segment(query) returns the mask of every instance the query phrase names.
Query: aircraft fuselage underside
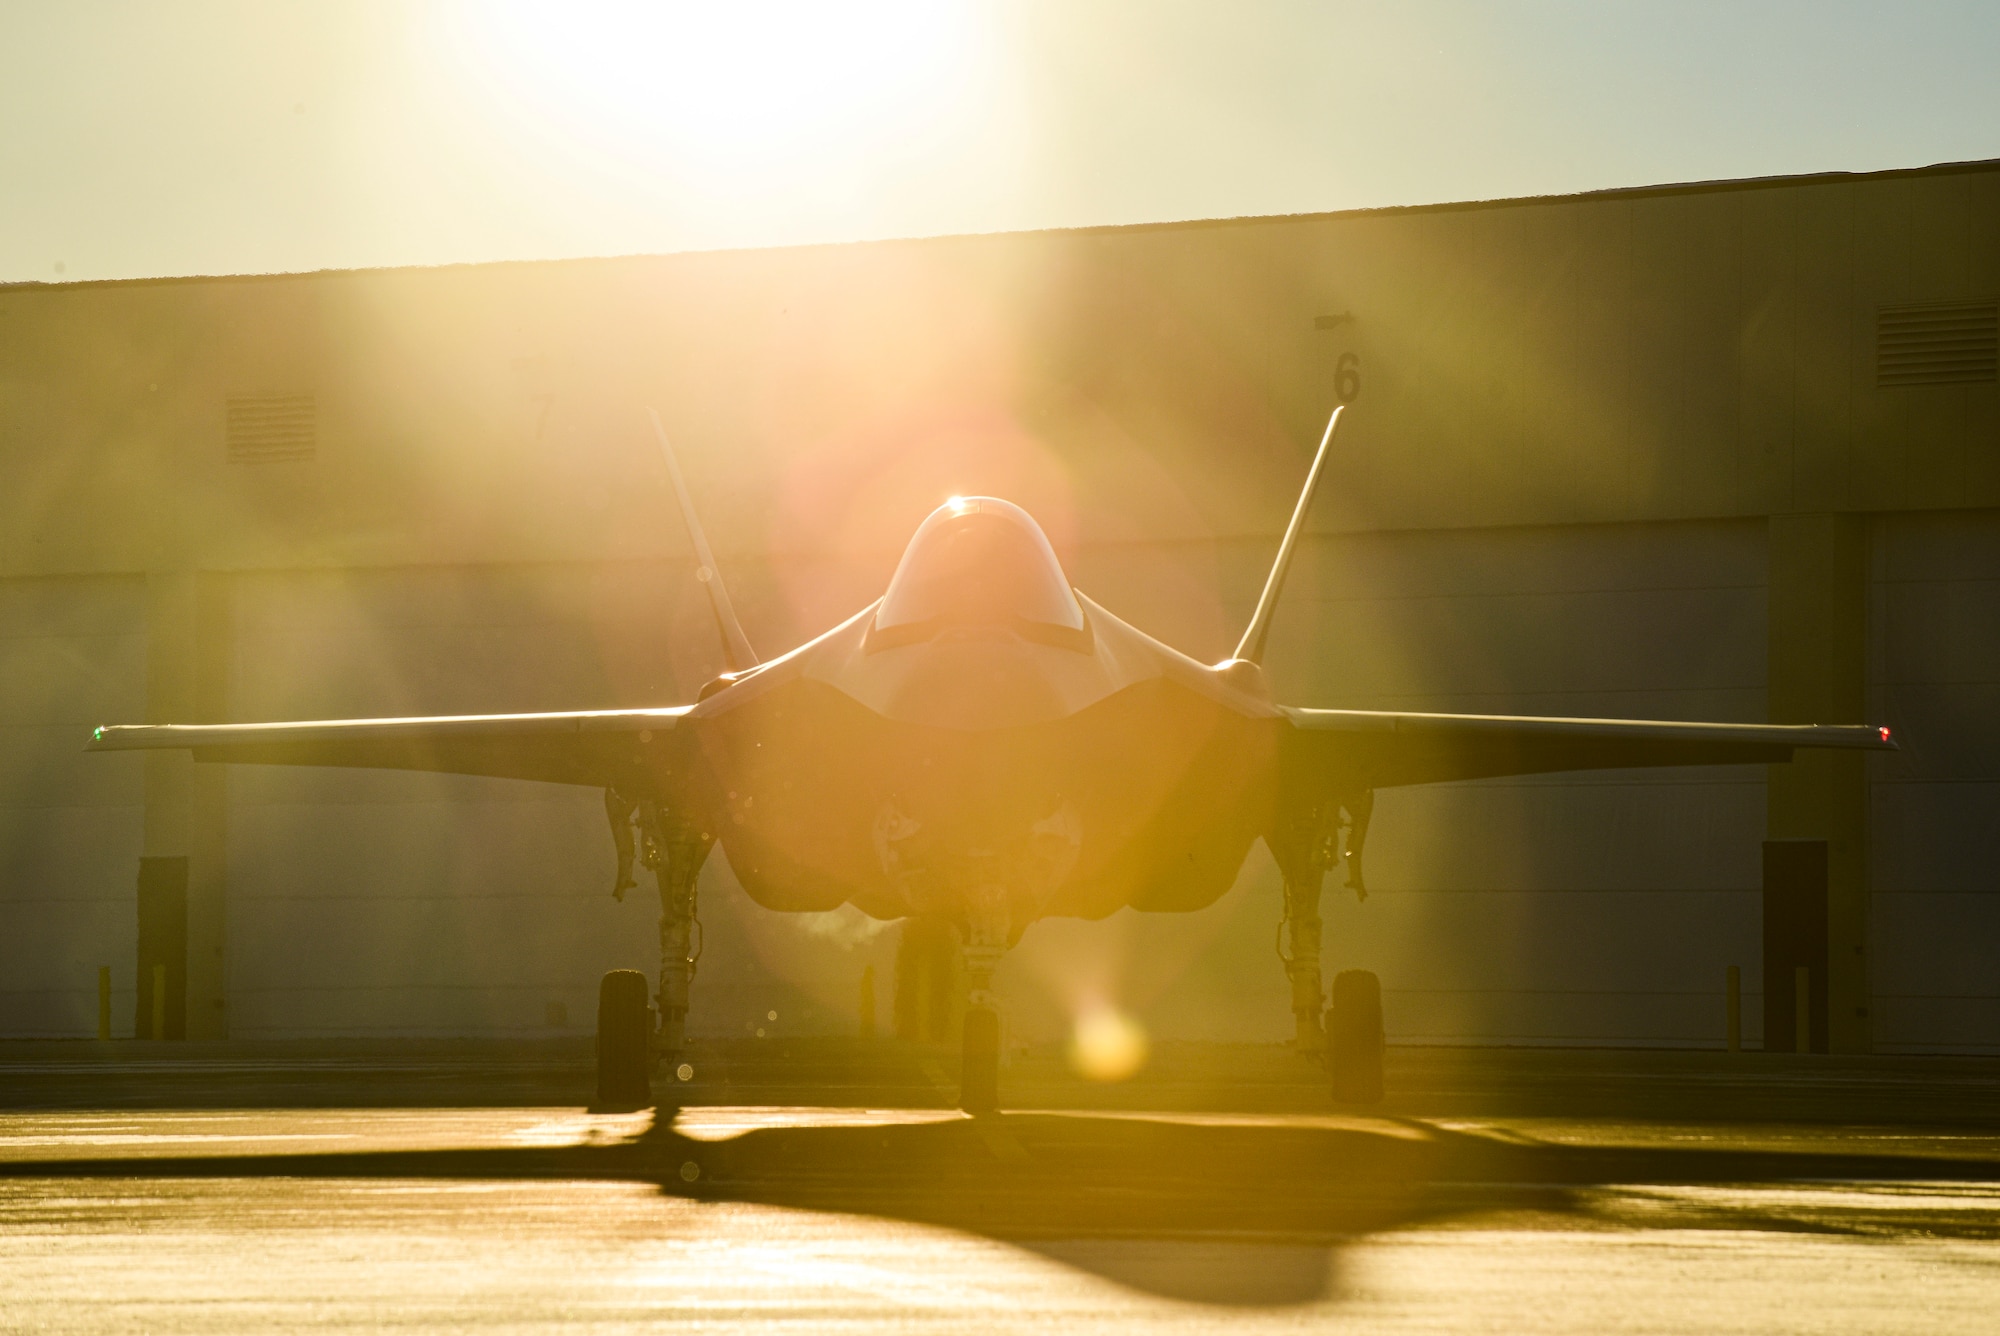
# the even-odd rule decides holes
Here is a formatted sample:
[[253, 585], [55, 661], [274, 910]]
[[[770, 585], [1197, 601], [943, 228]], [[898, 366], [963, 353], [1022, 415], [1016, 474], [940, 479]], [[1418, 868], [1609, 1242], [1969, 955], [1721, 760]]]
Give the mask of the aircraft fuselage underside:
[[875, 918], [961, 914], [967, 896], [1005, 892], [1012, 936], [1036, 918], [1054, 915], [1100, 918], [1122, 907], [1182, 911], [1204, 908], [1228, 890], [1271, 810], [1282, 719], [1251, 718], [1163, 677], [1133, 683], [1065, 719], [973, 732], [887, 718], [828, 683], [801, 675], [711, 718], [688, 721], [688, 764], [705, 774], [712, 805], [704, 814], [740, 883], [757, 903], [774, 910], [825, 911], [850, 902]]

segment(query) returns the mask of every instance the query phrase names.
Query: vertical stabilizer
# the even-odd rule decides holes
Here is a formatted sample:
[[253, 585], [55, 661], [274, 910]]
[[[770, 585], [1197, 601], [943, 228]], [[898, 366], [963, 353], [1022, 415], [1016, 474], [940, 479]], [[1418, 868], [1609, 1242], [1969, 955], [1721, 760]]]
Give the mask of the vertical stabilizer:
[[1272, 619], [1304, 521], [1317, 488], [1344, 405], [1333, 411], [1253, 615], [1233, 655], [1233, 660], [1261, 665]]
[[706, 588], [722, 645], [727, 670], [732, 673], [742, 672], [757, 665], [759, 661], [737, 617], [695, 509], [675, 454], [656, 411], [649, 408], [648, 413], [677, 496], [698, 562], [697, 577]]

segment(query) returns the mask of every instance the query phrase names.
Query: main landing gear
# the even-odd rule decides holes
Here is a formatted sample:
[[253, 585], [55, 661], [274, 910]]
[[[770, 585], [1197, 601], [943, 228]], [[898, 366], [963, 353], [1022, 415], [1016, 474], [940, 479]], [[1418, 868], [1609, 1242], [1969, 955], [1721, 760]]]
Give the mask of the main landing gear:
[[1323, 990], [1321, 966], [1322, 930], [1320, 903], [1325, 875], [1340, 859], [1341, 809], [1347, 809], [1349, 884], [1365, 899], [1359, 862], [1373, 795], [1365, 793], [1341, 800], [1328, 799], [1295, 816], [1279, 838], [1269, 841], [1283, 874], [1284, 918], [1279, 930], [1278, 950], [1291, 984], [1296, 1046], [1301, 1054], [1319, 1059], [1329, 1074], [1334, 1099], [1348, 1103], [1376, 1103], [1382, 1101], [1385, 1046], [1379, 980], [1373, 973], [1361, 970], [1343, 971], [1334, 981], [1330, 1007]]
[[647, 979], [640, 970], [616, 970], [605, 974], [601, 980], [597, 1020], [595, 1112], [630, 1112], [652, 1105], [650, 1088], [652, 1011], [649, 1005]]
[[695, 883], [714, 841], [710, 835], [660, 812], [652, 802], [628, 803], [608, 791], [607, 805], [620, 858], [615, 898], [634, 883], [629, 875], [634, 855], [655, 874], [660, 896], [660, 969], [656, 1008], [649, 1005], [647, 978], [638, 970], [608, 972], [601, 980], [597, 1032], [597, 1111], [632, 1111], [652, 1106], [651, 1069], [663, 1058], [670, 1069], [678, 1065], [684, 1044], [690, 987], [702, 949]]
[[1383, 1075], [1385, 1048], [1379, 979], [1371, 971], [1353, 970], [1340, 973], [1333, 982], [1332, 1001], [1326, 1017], [1326, 1060], [1335, 1100], [1349, 1103], [1380, 1103], [1384, 1093]]

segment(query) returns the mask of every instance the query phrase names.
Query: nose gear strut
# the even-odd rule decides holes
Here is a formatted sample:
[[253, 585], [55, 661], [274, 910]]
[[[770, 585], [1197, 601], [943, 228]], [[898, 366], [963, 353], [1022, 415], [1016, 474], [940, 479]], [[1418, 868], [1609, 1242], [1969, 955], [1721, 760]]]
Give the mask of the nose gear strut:
[[992, 976], [1008, 946], [1013, 921], [1006, 887], [996, 881], [984, 881], [968, 889], [965, 899], [963, 957], [968, 977], [969, 991], [963, 1038], [960, 1107], [969, 1112], [989, 1112], [998, 1107], [998, 1073], [1000, 1030], [997, 996], [992, 992]]

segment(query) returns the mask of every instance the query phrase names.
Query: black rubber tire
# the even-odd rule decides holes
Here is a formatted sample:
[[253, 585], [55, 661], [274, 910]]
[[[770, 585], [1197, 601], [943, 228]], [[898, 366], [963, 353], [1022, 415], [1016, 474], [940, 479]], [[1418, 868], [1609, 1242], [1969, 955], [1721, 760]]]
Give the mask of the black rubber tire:
[[997, 1013], [988, 1007], [971, 1007], [965, 1012], [961, 1077], [960, 1106], [962, 1110], [975, 1113], [991, 1112], [998, 1108], [998, 1084], [1000, 1026]]
[[650, 1070], [652, 1065], [649, 1044], [652, 1021], [647, 976], [636, 970], [616, 970], [603, 975], [600, 987], [596, 1041], [597, 1089], [594, 1109], [607, 1112], [627, 1112], [651, 1107]]
[[1379, 979], [1371, 971], [1354, 970], [1341, 972], [1333, 982], [1331, 1005], [1326, 1014], [1326, 1047], [1333, 1097], [1344, 1103], [1371, 1104], [1382, 1101], [1385, 1043]]

